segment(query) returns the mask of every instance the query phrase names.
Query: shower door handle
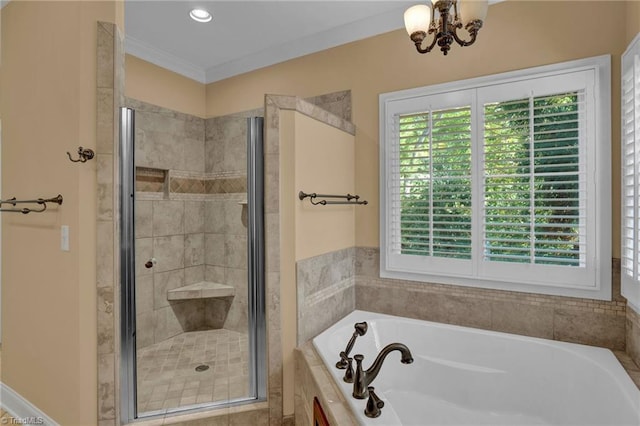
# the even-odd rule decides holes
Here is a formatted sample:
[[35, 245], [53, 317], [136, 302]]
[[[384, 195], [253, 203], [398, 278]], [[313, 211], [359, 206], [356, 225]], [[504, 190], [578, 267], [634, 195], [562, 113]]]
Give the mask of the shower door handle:
[[153, 267], [157, 262], [158, 261], [154, 258], [152, 258], [145, 263], [145, 268], [149, 269]]

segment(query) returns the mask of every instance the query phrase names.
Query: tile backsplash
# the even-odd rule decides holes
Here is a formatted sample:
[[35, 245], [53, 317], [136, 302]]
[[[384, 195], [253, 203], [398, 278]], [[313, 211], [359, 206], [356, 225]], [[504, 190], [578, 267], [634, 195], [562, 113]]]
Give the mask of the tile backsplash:
[[625, 328], [626, 300], [620, 296], [620, 259], [612, 259], [613, 301], [606, 301], [486, 289], [379, 278], [379, 249], [359, 247], [356, 256], [356, 308], [420, 319], [577, 343], [600, 346], [618, 350], [625, 350]]
[[352, 247], [301, 260], [296, 263], [297, 297], [297, 314], [298, 328], [297, 343], [300, 345], [318, 334], [355, 309], [355, 258], [356, 248]]
[[[413, 318], [557, 340], [600, 346], [616, 350], [625, 350], [627, 342], [631, 342], [630, 353], [637, 362], [640, 358], [640, 321], [638, 315], [627, 309], [625, 300], [620, 294], [620, 259], [613, 259], [613, 301], [607, 301], [474, 288], [459, 286], [379, 278], [379, 248], [354, 247], [297, 262], [298, 314], [298, 342], [302, 343], [317, 334], [348, 312], [353, 300], [356, 309], [365, 310]], [[354, 272], [346, 274], [349, 256], [353, 256]]]
[[626, 350], [629, 355], [638, 366], [640, 366], [640, 314], [636, 312], [633, 308], [627, 306], [626, 325], [626, 338], [627, 346]]

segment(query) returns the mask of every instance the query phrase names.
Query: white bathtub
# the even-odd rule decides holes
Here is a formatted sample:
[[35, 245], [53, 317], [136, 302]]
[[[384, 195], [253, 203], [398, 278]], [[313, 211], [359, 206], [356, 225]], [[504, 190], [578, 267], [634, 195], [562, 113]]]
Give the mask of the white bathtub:
[[[362, 311], [354, 311], [313, 340], [314, 345], [361, 424], [376, 425], [640, 425], [640, 392], [610, 350], [600, 348], [410, 319]], [[336, 369], [335, 364], [354, 331], [354, 323], [363, 321], [368, 322], [368, 333], [358, 338], [350, 355], [364, 354], [363, 368], [367, 369], [373, 362], [380, 350], [389, 343], [398, 342], [406, 344], [413, 353], [413, 364], [400, 364], [400, 352], [391, 352], [373, 384], [377, 395], [386, 403], [379, 418], [371, 419], [364, 415], [366, 400], [357, 400], [351, 396], [352, 384], [343, 383], [344, 370]]]

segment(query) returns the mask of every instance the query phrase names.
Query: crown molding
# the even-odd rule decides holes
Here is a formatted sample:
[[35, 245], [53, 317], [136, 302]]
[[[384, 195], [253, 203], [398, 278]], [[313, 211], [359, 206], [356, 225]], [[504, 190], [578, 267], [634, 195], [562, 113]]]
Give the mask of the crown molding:
[[[139, 40], [129, 36], [125, 36], [125, 52], [204, 84], [211, 83], [299, 57], [391, 31], [404, 28], [403, 16], [406, 5], [399, 1], [402, 5], [387, 12], [343, 25], [318, 33], [290, 41], [232, 61], [206, 68], [200, 67]], [[489, 0], [489, 5], [499, 3], [505, 0]]]
[[125, 52], [151, 63], [174, 72], [201, 83], [207, 83], [206, 78], [206, 73], [204, 69], [198, 66], [150, 45], [140, 40], [130, 36], [125, 36]]
[[299, 57], [331, 48], [383, 33], [399, 29], [404, 26], [403, 19], [404, 6], [381, 14], [333, 28], [329, 30], [287, 42], [253, 55], [244, 57], [215, 66], [206, 69], [206, 82], [211, 83], [244, 73]]
[[340, 26], [326, 31], [301, 38], [264, 50], [253, 55], [244, 57], [205, 69], [177, 57], [131, 36], [125, 36], [125, 52], [144, 60], [202, 83], [207, 84], [306, 55], [397, 29], [403, 27], [402, 14], [402, 7], [365, 19]]

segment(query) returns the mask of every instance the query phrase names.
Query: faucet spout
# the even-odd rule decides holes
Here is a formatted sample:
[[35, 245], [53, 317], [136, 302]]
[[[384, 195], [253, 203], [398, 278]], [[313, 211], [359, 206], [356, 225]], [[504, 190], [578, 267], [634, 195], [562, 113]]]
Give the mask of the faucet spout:
[[353, 383], [354, 383], [352, 395], [358, 399], [364, 399], [368, 397], [368, 387], [378, 375], [383, 364], [387, 356], [394, 351], [399, 351], [401, 354], [401, 362], [404, 364], [409, 364], [413, 362], [413, 358], [409, 349], [406, 345], [399, 343], [392, 343], [382, 349], [371, 366], [368, 370], [363, 370], [362, 363], [364, 356], [359, 354], [354, 356], [354, 360], [356, 361], [356, 369]]

